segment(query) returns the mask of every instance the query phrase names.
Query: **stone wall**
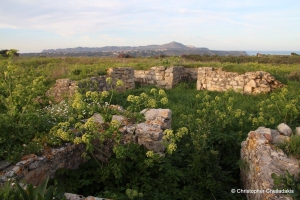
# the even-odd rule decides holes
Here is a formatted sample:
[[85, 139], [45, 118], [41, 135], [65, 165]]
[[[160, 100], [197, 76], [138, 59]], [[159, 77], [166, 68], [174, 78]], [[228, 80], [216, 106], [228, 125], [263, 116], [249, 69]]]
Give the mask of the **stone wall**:
[[[32, 183], [34, 185], [39, 185], [48, 177], [54, 177], [55, 172], [60, 168], [77, 169], [80, 164], [87, 161], [80, 156], [85, 152], [85, 146], [82, 144], [76, 145], [66, 144], [58, 148], [45, 147], [43, 155], [39, 156], [32, 154], [23, 156], [22, 160], [14, 165], [11, 165], [6, 162], [0, 162], [0, 184], [7, 181], [8, 179], [15, 178], [24, 180], [28, 183]], [[144, 146], [148, 149], [160, 154], [164, 154], [164, 146], [162, 142], [163, 130], [171, 128], [171, 117], [172, 113], [170, 109], [146, 109], [140, 112], [145, 115], [145, 121], [141, 123], [135, 124], [131, 123], [129, 119], [121, 115], [113, 115], [112, 119], [120, 122], [120, 131], [122, 135], [121, 143], [125, 144], [131, 142], [137, 143]], [[104, 162], [108, 162], [109, 156], [112, 155], [112, 149], [113, 145], [109, 142], [105, 142], [101, 150], [93, 152], [96, 158]], [[92, 117], [96, 123], [104, 123], [104, 120], [101, 115], [96, 113]], [[120, 109], [120, 106], [115, 106], [111, 109]]]
[[10, 178], [16, 178], [24, 180], [34, 185], [38, 185], [42, 183], [48, 176], [53, 178], [54, 174], [58, 169], [62, 168], [73, 169], [77, 169], [79, 165], [85, 161], [81, 156], [85, 149], [84, 145], [73, 145], [67, 144], [58, 148], [45, 148], [44, 152], [42, 156], [38, 156], [34, 154], [30, 154], [22, 157], [21, 161], [15, 164], [16, 165], [11, 165], [6, 168], [1, 170], [0, 175], [0, 183], [6, 181]]
[[[265, 200], [282, 199], [292, 199], [291, 197], [286, 195], [272, 192], [274, 185], [271, 175], [273, 173], [280, 175], [284, 174], [285, 170], [287, 170], [296, 177], [300, 171], [299, 164], [299, 160], [289, 157], [280, 149], [273, 144], [280, 144], [284, 141], [289, 141], [289, 137], [292, 133], [292, 129], [285, 124], [280, 124], [276, 130], [268, 129], [270, 128], [260, 127], [254, 131], [250, 131], [246, 140], [241, 143], [241, 160], [243, 164], [240, 168], [241, 170], [241, 180], [244, 190], [259, 190], [263, 191], [262, 193], [252, 194], [246, 194], [248, 200], [267, 199]], [[295, 134], [300, 135], [300, 126], [296, 130]]]
[[135, 81], [138, 82], [142, 85], [148, 85], [150, 84], [155, 85], [162, 88], [170, 89], [172, 88], [180, 82], [185, 81], [196, 81], [197, 79], [197, 69], [195, 68], [185, 68], [181, 66], [174, 66], [167, 68], [163, 66], [158, 66], [160, 67], [153, 67], [149, 70], [135, 70], [134, 73]]
[[[55, 103], [62, 101], [65, 97], [66, 98], [70, 97], [75, 94], [75, 93], [78, 88], [80, 89], [92, 91], [107, 91], [112, 89], [116, 89], [118, 91], [123, 91], [127, 89], [135, 89], [134, 74], [134, 68], [123, 68], [108, 68], [106, 76], [101, 76], [93, 77], [78, 81], [74, 81], [69, 79], [60, 79], [56, 80], [55, 86], [51, 88], [47, 91], [47, 96], [51, 97]], [[117, 80], [121, 80], [125, 85], [116, 87]], [[105, 81], [108, 77], [112, 77], [112, 82], [113, 83], [109, 84]]]
[[[107, 75], [113, 79], [112, 81], [113, 87], [117, 89], [118, 90], [123, 91], [127, 89], [133, 89], [135, 88], [134, 69], [129, 67], [120, 67], [118, 68], [109, 68], [107, 71]], [[116, 82], [117, 80], [121, 80], [124, 84], [124, 86], [116, 88]]]
[[[59, 102], [65, 97], [73, 95], [78, 87], [93, 91], [101, 91], [110, 90], [113, 88], [122, 91], [135, 88], [135, 82], [139, 82], [142, 86], [151, 84], [161, 88], [171, 89], [179, 83], [183, 81], [197, 81], [197, 90], [221, 91], [226, 91], [230, 89], [246, 94], [252, 94], [267, 93], [277, 88], [282, 87], [282, 84], [271, 75], [269, 73], [261, 71], [253, 72], [249, 72], [240, 75], [234, 72], [226, 72], [221, 69], [214, 70], [212, 67], [188, 68], [184, 68], [183, 66], [176, 66], [168, 67], [161, 66], [157, 67], [153, 67], [148, 70], [135, 70], [129, 67], [109, 68], [107, 71], [107, 76], [92, 77], [78, 82], [73, 81], [69, 79], [60, 79], [56, 81], [56, 85], [47, 92], [48, 95], [53, 97], [54, 101]], [[117, 80], [122, 80], [125, 86], [116, 87]], [[106, 77], [112, 77], [112, 85], [106, 83]]]
[[202, 90], [217, 91], [221, 92], [226, 91], [231, 89], [235, 91], [240, 92], [244, 94], [252, 94], [267, 93], [277, 88], [282, 87], [282, 84], [278, 81], [270, 74], [267, 72], [260, 71], [254, 72], [248, 72], [244, 74], [239, 75], [238, 73], [232, 72], [226, 72], [219, 68], [219, 69], [215, 70], [211, 67], [203, 67], [198, 69], [197, 90]]

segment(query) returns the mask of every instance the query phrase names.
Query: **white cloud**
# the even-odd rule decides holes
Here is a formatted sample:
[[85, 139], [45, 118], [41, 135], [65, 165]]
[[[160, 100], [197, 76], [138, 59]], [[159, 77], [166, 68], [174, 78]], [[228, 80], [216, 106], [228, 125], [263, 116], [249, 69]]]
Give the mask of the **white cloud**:
[[[292, 6], [279, 0], [272, 1], [272, 4], [267, 1], [249, 0], [242, 1], [238, 0], [217, 0], [213, 1], [203, 0], [166, 0], [162, 1], [158, 0], [145, 0], [141, 1], [135, 0], [84, 0], [50, 0], [2, 0], [0, 8], [0, 29], [12, 29], [19, 30], [24, 32], [28, 30], [43, 34], [53, 35], [53, 33], [62, 41], [69, 41], [68, 45], [78, 40], [82, 41], [82, 45], [87, 44], [99, 45], [106, 44], [116, 45], [120, 44], [125, 45], [145, 45], [151, 43], [161, 44], [169, 42], [173, 40], [191, 45], [206, 46], [210, 48], [210, 44], [217, 46], [219, 44], [228, 45], [227, 41], [232, 41], [231, 35], [240, 34], [245, 38], [250, 37], [254, 33], [257, 35], [275, 34], [276, 36], [280, 35], [288, 35], [284, 38], [290, 38], [291, 34], [300, 33], [298, 23], [300, 19], [298, 12], [300, 8], [300, 4], [295, 0], [290, 0], [295, 3]], [[242, 44], [241, 39], [236, 37], [235, 42]], [[60, 44], [62, 48], [65, 45]]]
[[0, 29], [3, 29], [1, 28], [6, 29], [17, 29], [17, 27], [9, 24], [1, 23], [0, 21]]

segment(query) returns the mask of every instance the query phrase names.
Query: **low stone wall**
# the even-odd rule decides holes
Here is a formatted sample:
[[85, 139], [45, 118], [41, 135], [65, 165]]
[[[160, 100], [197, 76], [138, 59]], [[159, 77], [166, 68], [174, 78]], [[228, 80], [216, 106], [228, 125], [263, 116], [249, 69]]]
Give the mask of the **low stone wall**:
[[57, 170], [61, 168], [72, 169], [77, 169], [79, 165], [86, 161], [80, 156], [85, 150], [84, 145], [73, 145], [67, 144], [63, 146], [58, 148], [46, 148], [42, 156], [38, 156], [34, 154], [30, 154], [22, 157], [22, 160], [14, 165], [13, 165], [1, 170], [0, 177], [0, 183], [6, 182], [9, 178], [16, 178], [20, 180], [25, 180], [25, 181], [34, 185], [38, 185], [42, 183], [48, 176], [53, 178], [54, 174]]
[[[62, 101], [64, 98], [73, 96], [78, 88], [91, 91], [107, 91], [112, 89], [116, 89], [118, 91], [124, 91], [127, 89], [134, 89], [135, 87], [134, 72], [134, 68], [110, 68], [106, 71], [108, 75], [104, 76], [100, 76], [88, 78], [80, 81], [75, 81], [68, 79], [60, 79], [56, 80], [55, 86], [51, 88], [47, 91], [47, 96], [51, 97], [55, 103]], [[125, 85], [116, 87], [117, 80], [121, 80]], [[106, 79], [109, 77], [113, 78], [111, 84], [106, 83]]]
[[[251, 193], [246, 194], [248, 200], [267, 199], [265, 200], [286, 199], [294, 199], [287, 195], [272, 192], [274, 185], [271, 175], [273, 173], [280, 175], [284, 174], [286, 169], [287, 170], [296, 177], [300, 171], [299, 164], [299, 160], [289, 157], [280, 149], [273, 145], [285, 141], [289, 141], [289, 137], [293, 131], [285, 124], [280, 124], [277, 130], [261, 127], [254, 131], [250, 131], [246, 140], [241, 143], [241, 160], [243, 164], [240, 169], [241, 171], [241, 180], [244, 190], [259, 190], [264, 192], [255, 194]], [[300, 127], [298, 127], [295, 134], [300, 134]]]
[[172, 88], [179, 83], [183, 81], [196, 81], [197, 79], [197, 69], [195, 68], [185, 68], [182, 66], [174, 66], [167, 68], [163, 66], [158, 66], [160, 67], [153, 67], [149, 70], [135, 70], [134, 73], [135, 81], [141, 83], [141, 85], [147, 85], [152, 84], [162, 88], [170, 89]]
[[275, 89], [282, 87], [282, 84], [278, 81], [270, 74], [267, 72], [260, 71], [254, 72], [248, 72], [244, 74], [239, 75], [238, 73], [232, 72], [226, 72], [221, 69], [216, 70], [211, 67], [203, 67], [198, 69], [197, 90], [202, 90], [217, 91], [221, 92], [226, 91], [231, 89], [235, 91], [240, 92], [244, 94], [253, 94], [266, 93], [270, 92]]

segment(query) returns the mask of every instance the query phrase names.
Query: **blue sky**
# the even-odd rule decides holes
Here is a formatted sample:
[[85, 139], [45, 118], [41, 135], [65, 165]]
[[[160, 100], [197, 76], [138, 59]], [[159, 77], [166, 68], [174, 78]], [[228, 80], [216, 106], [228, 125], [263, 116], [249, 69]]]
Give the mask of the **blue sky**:
[[0, 49], [13, 48], [18, 49], [21, 53], [32, 52], [39, 52], [45, 49], [68, 48], [77, 47], [128, 46], [137, 46], [153, 44], [163, 44], [175, 41], [188, 45], [199, 47], [206, 47], [213, 50], [281, 50], [300, 51], [300, 0], [294, 0], [264, 0], [184, 0], [73, 0], [1, 0], [0, 9]]

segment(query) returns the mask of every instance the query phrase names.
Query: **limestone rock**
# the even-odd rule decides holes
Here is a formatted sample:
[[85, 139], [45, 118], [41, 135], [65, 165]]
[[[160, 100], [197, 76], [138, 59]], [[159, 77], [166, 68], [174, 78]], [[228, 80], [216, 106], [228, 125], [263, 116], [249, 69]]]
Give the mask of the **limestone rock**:
[[172, 111], [169, 109], [145, 109], [140, 112], [145, 115], [145, 119], [147, 124], [157, 125], [164, 130], [165, 129], [170, 129], [171, 127], [171, 119]]
[[125, 117], [121, 115], [113, 115], [112, 118], [112, 122], [114, 120], [119, 122], [120, 125], [127, 125], [129, 123], [126, 117]]
[[272, 142], [272, 133], [271, 129], [263, 127], [259, 127], [256, 131], [256, 133], [262, 134], [265, 138], [271, 142]]
[[278, 128], [278, 131], [286, 136], [291, 136], [292, 132], [292, 130], [289, 126], [284, 123], [280, 123], [282, 124], [279, 124], [277, 128]]
[[141, 123], [139, 124], [138, 124], [135, 131], [138, 137], [141, 138], [148, 140], [152, 140], [156, 141], [161, 140], [163, 135], [163, 131], [159, 126], [155, 126], [150, 124], [145, 123]]
[[112, 200], [110, 199], [104, 198], [100, 198], [89, 196], [85, 198], [84, 196], [70, 193], [65, 193], [64, 196], [65, 196], [67, 200]]
[[274, 137], [273, 140], [273, 144], [282, 144], [282, 143], [290, 141], [290, 137], [288, 136], [280, 135], [278, 135]]
[[271, 133], [272, 137], [273, 138], [279, 135], [280, 135], [279, 131], [274, 129], [271, 129]]
[[38, 185], [42, 183], [48, 176], [53, 177], [57, 169], [63, 168], [72, 169], [77, 169], [80, 164], [87, 161], [80, 156], [86, 150], [83, 144], [77, 145], [73, 145], [67, 144], [59, 148], [48, 149], [44, 150], [44, 154], [41, 156], [37, 156], [33, 154], [28, 155], [23, 157], [21, 161], [0, 171], [0, 182], [5, 182], [9, 178], [16, 178], [25, 180], [25, 181], [34, 185]]
[[89, 119], [93, 119], [95, 123], [102, 124], [105, 122], [104, 118], [102, 117], [103, 116], [98, 113], [94, 113], [92, 117]]
[[[244, 164], [240, 167], [241, 173], [241, 178], [243, 189], [248, 190], [268, 190], [273, 189], [274, 184], [271, 175], [273, 173], [280, 175], [284, 173], [286, 169], [293, 175], [297, 176], [300, 171], [298, 159], [288, 158], [287, 156], [282, 150], [272, 145], [268, 139], [265, 136], [269, 137], [270, 133], [272, 136], [272, 131], [260, 126], [256, 131], [250, 131], [246, 140], [242, 142], [241, 147], [241, 159]], [[283, 194], [277, 194], [265, 192], [264, 193], [250, 194], [251, 193], [246, 194], [247, 199], [250, 200], [266, 199], [270, 200], [281, 199], [293, 199], [288, 196]], [[289, 138], [288, 136], [278, 135], [275, 132], [275, 136], [272, 141], [276, 140], [276, 137], [285, 137]]]

